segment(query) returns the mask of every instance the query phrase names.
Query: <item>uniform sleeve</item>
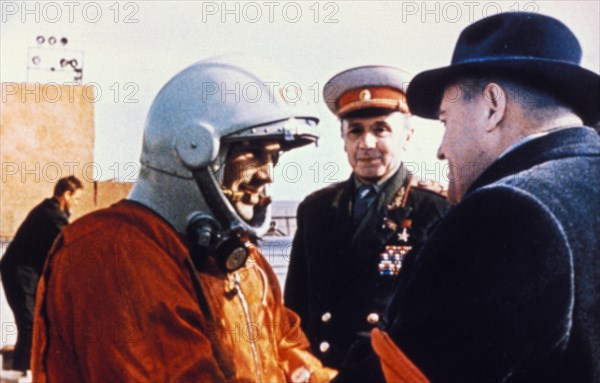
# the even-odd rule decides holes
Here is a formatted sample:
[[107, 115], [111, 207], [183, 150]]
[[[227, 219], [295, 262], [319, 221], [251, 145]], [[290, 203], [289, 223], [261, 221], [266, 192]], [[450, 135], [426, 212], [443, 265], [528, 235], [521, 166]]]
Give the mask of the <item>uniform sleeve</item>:
[[270, 285], [272, 289], [274, 297], [274, 307], [275, 317], [278, 324], [277, 339], [277, 343], [279, 362], [280, 367], [288, 378], [288, 381], [292, 381], [291, 376], [299, 369], [305, 369], [311, 372], [310, 383], [322, 383], [331, 381], [337, 375], [337, 371], [323, 366], [319, 359], [314, 356], [309, 350], [310, 344], [300, 325], [300, 318], [296, 313], [285, 306], [282, 301], [280, 288], [275, 275], [268, 263], [262, 258], [262, 267], [266, 270]]
[[[204, 318], [197, 304], [193, 288], [189, 286], [187, 270], [172, 259], [168, 254], [149, 239], [127, 232], [114, 238], [104, 238], [99, 233], [94, 241], [85, 243], [77, 242], [60, 248], [53, 257], [45, 273], [43, 307], [38, 315], [44, 315], [47, 334], [45, 356], [48, 377], [61, 377], [60, 381], [108, 382], [225, 382], [208, 338]], [[73, 366], [79, 366], [78, 371], [73, 372]], [[72, 375], [65, 375], [69, 370]]]
[[430, 234], [433, 229], [436, 225], [440, 223], [443, 218], [448, 212], [451, 206], [447, 199], [436, 196], [432, 204], [431, 211], [431, 217], [427, 226], [427, 234]]
[[500, 382], [510, 378], [520, 382], [529, 370], [538, 371], [537, 379], [545, 373], [549, 381], [553, 373], [550, 369], [539, 372], [538, 363], [560, 353], [569, 338], [573, 300], [573, 275], [572, 256], [565, 233], [557, 219], [534, 197], [523, 191], [500, 187], [475, 192], [455, 208], [440, 225], [419, 254], [410, 283], [393, 297], [389, 333], [398, 347], [431, 382]]
[[[302, 205], [299, 206], [297, 217], [297, 230], [294, 237], [290, 257], [290, 262], [286, 278], [284, 293], [284, 304], [295, 312], [306, 321], [308, 317], [308, 300], [309, 296], [308, 273], [304, 242], [304, 222]], [[306, 330], [306, 323], [302, 323], [302, 327]]]
[[440, 195], [429, 191], [418, 189], [413, 189], [408, 199], [413, 198], [411, 206], [413, 210], [414, 221], [413, 230], [418, 229], [419, 233], [419, 243], [415, 250], [418, 250], [420, 244], [428, 238], [432, 231], [448, 212], [450, 206], [446, 199]]
[[329, 382], [337, 375], [337, 371], [323, 366], [319, 359], [310, 353], [309, 348], [309, 343], [300, 327], [300, 320], [294, 312], [281, 305], [281, 313], [284, 332], [281, 335], [279, 342], [279, 349], [280, 365], [286, 372], [286, 376], [291, 377], [294, 372], [301, 368], [307, 369], [311, 374], [310, 383], [314, 383]]

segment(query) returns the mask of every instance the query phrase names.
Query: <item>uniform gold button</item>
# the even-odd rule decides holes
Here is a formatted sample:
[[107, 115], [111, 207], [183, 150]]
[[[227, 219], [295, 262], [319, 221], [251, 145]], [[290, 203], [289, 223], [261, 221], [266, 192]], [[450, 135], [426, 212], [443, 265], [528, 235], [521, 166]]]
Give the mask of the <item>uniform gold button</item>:
[[321, 318], [322, 322], [327, 322], [331, 319], [332, 315], [330, 312], [325, 312], [322, 316]]
[[325, 342], [321, 342], [319, 346], [319, 350], [323, 353], [327, 352], [329, 350], [330, 346], [330, 344], [328, 342], [324, 341]]
[[373, 325], [378, 323], [380, 318], [378, 313], [370, 313], [367, 317], [367, 321], [368, 323]]

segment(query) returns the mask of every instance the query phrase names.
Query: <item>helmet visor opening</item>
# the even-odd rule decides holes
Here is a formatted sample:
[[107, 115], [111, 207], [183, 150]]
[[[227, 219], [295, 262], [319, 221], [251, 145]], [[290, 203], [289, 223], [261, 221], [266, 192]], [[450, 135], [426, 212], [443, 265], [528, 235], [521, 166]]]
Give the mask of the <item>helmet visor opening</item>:
[[222, 143], [230, 143], [240, 141], [275, 140], [279, 142], [281, 146], [281, 150], [285, 151], [313, 143], [317, 143], [319, 136], [317, 129], [318, 120], [314, 118], [292, 118], [284, 120], [277, 121], [266, 124], [249, 127], [236, 133], [222, 138]]

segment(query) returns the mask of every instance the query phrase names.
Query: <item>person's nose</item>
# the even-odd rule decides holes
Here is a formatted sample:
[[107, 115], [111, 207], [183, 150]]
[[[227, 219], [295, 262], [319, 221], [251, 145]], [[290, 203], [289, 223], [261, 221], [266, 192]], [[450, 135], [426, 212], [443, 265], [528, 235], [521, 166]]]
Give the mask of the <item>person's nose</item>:
[[437, 151], [437, 158], [440, 160], [445, 160], [446, 158], [443, 150], [443, 146], [441, 145], [440, 145]]
[[274, 165], [272, 161], [270, 160], [260, 165], [259, 164], [256, 174], [256, 178], [260, 180], [265, 183], [272, 183], [273, 181], [273, 169]]
[[437, 154], [437, 158], [440, 160], [446, 160], [447, 158], [445, 153], [446, 149], [447, 134], [445, 131], [444, 134], [442, 138], [442, 140], [436, 154]]
[[359, 148], [364, 149], [371, 149], [375, 148], [377, 143], [377, 139], [373, 133], [370, 132], [366, 132], [361, 135], [359, 143]]

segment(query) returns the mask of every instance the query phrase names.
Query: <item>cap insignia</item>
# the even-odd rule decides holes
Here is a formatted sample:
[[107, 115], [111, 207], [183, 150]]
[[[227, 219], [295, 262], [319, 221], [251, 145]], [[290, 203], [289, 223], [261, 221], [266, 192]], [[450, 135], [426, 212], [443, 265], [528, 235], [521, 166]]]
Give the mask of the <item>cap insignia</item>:
[[370, 100], [372, 96], [370, 91], [367, 89], [363, 89], [359, 94], [359, 99], [362, 101]]

